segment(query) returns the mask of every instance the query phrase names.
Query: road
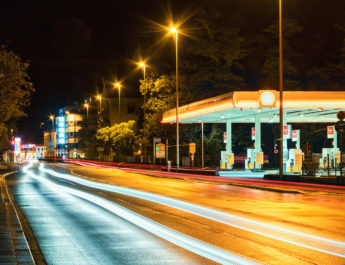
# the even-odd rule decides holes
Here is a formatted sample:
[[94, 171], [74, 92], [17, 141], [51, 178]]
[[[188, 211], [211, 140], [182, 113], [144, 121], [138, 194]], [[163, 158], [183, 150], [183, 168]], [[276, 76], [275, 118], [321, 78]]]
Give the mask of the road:
[[31, 226], [48, 264], [115, 264], [211, 264], [218, 260], [207, 254], [198, 252], [159, 234], [155, 235], [137, 222], [130, 222], [124, 217], [125, 213], [114, 214], [95, 204], [97, 198], [80, 198], [75, 192], [80, 191], [101, 197], [164, 226], [207, 245], [207, 249], [223, 250], [229, 259], [234, 258], [247, 257], [251, 261], [272, 264], [345, 264], [345, 235], [343, 228], [345, 194], [326, 191], [302, 190], [298, 192], [289, 190], [277, 192], [222, 184], [190, 179], [184, 180], [167, 177], [153, 177], [117, 169], [90, 167], [67, 164], [49, 164], [42, 168], [31, 168], [33, 176], [27, 173], [17, 174], [8, 179], [16, 200], [21, 207]]

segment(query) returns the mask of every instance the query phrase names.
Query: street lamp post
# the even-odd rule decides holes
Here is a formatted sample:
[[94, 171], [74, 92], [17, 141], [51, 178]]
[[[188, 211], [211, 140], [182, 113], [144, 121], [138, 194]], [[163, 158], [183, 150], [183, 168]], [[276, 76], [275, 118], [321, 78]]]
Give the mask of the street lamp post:
[[98, 99], [100, 103], [100, 109], [101, 111], [102, 103], [102, 96], [101, 95], [97, 95], [96, 97], [97, 101]]
[[175, 33], [175, 39], [176, 57], [176, 162], [177, 170], [179, 167], [179, 119], [178, 114], [179, 102], [178, 83], [178, 31], [175, 27], [169, 29], [171, 33]]
[[119, 115], [119, 124], [121, 121], [121, 103], [120, 99], [121, 89], [121, 85], [120, 83], [116, 83], [115, 85], [118, 89], [118, 97], [119, 105], [118, 109]]
[[[143, 109], [144, 113], [144, 120], [145, 122], [146, 110], [146, 104], [145, 106], [146, 102], [146, 66], [145, 62], [140, 62], [139, 65], [143, 70], [144, 85], [145, 89], [144, 94], [144, 105]], [[146, 140], [144, 142], [144, 164], [146, 160]], [[145, 138], [146, 139], [146, 135]]]
[[87, 112], [87, 118], [88, 116], [89, 104], [87, 103], [85, 103], [84, 106], [86, 108]]
[[52, 122], [52, 129], [54, 132], [54, 115], [50, 115], [50, 117], [49, 117]]
[[280, 101], [280, 163], [279, 172], [280, 176], [279, 177], [281, 181], [283, 178], [283, 158], [284, 160], [283, 153], [284, 149], [283, 151], [284, 146], [283, 145], [283, 58], [282, 27], [282, 0], [279, 0], [279, 81]]

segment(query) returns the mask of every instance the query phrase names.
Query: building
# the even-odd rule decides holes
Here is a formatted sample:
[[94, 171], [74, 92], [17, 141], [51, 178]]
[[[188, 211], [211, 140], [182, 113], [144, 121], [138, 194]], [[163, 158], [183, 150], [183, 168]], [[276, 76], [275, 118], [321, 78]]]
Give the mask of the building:
[[56, 145], [56, 156], [60, 158], [77, 158], [84, 157], [83, 151], [79, 144], [79, 139], [78, 134], [81, 128], [81, 123], [84, 115], [80, 114], [80, 110], [76, 107], [65, 107], [60, 109], [59, 110], [58, 115], [55, 119]]
[[47, 158], [52, 158], [56, 157], [56, 132], [54, 131], [45, 131], [44, 134], [44, 157]]
[[43, 144], [22, 144], [21, 149], [21, 154], [22, 160], [37, 159], [44, 159], [45, 155], [44, 149], [45, 149]]

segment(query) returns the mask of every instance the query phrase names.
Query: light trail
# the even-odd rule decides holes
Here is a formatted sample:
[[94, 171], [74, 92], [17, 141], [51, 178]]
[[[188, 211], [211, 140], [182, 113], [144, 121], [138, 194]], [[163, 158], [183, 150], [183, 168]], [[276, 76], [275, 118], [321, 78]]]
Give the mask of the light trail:
[[139, 169], [120, 167], [104, 165], [100, 165], [95, 163], [76, 161], [71, 162], [78, 165], [95, 167], [99, 168], [110, 169], [116, 169], [132, 173], [136, 173], [150, 175], [158, 176], [179, 178], [188, 179], [193, 179], [209, 181], [213, 181], [229, 183], [237, 183], [276, 188], [280, 188], [301, 189], [309, 191], [325, 192], [338, 193], [345, 194], [345, 186], [337, 186], [324, 184], [304, 183], [296, 182], [280, 181], [257, 179], [251, 179], [235, 177], [215, 176], [210, 176], [194, 174], [183, 174], [176, 172], [166, 172], [143, 169]]
[[[248, 259], [232, 253], [212, 245], [188, 236], [167, 227], [142, 216], [136, 213], [98, 196], [58, 184], [46, 178], [35, 174], [29, 170], [32, 166], [32, 162], [23, 168], [23, 171], [30, 176], [38, 181], [43, 183], [56, 192], [66, 193], [84, 199], [100, 206], [141, 228], [157, 236], [174, 244], [213, 261], [223, 264], [257, 264], [257, 263]], [[43, 164], [40, 164], [40, 170], [43, 171], [47, 170], [42, 167]]]
[[345, 243], [308, 234], [294, 231], [241, 217], [197, 205], [179, 200], [151, 193], [97, 182], [67, 174], [59, 173], [53, 170], [44, 168], [43, 164], [41, 164], [39, 169], [43, 172], [47, 173], [58, 178], [64, 179], [78, 184], [93, 188], [117, 193], [142, 199], [168, 206], [202, 217], [254, 233], [288, 243], [337, 256], [345, 258]]

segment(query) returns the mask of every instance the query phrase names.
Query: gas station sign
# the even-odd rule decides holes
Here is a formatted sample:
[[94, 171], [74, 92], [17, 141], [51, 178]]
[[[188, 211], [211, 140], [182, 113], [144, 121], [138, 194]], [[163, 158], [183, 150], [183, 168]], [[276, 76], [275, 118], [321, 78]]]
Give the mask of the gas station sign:
[[297, 130], [292, 130], [292, 141], [297, 141], [298, 137], [298, 133]]
[[334, 137], [334, 130], [335, 130], [334, 126], [327, 126], [327, 138], [329, 139], [333, 139]]
[[228, 142], [227, 141], [227, 132], [224, 132], [223, 136], [224, 140], [224, 143]]
[[255, 140], [255, 127], [252, 127], [251, 135], [251, 139], [254, 140]]
[[283, 138], [288, 139], [292, 138], [291, 137], [291, 125], [284, 125], [283, 128]]

